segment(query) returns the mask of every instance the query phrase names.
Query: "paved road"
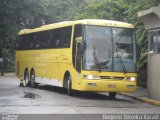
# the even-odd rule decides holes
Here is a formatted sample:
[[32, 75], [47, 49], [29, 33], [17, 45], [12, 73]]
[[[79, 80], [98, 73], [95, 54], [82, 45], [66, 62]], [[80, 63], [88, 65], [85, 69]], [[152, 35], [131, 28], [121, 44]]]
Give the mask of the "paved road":
[[109, 99], [108, 94], [106, 93], [78, 93], [75, 96], [71, 97], [66, 94], [66, 91], [60, 88], [55, 87], [46, 85], [40, 85], [37, 89], [24, 87], [19, 87], [19, 80], [13, 75], [10, 75], [6, 76], [0, 77], [0, 113], [21, 114], [160, 114], [160, 107], [153, 106], [139, 101], [125, 96], [119, 95], [116, 96], [118, 97], [114, 100]]

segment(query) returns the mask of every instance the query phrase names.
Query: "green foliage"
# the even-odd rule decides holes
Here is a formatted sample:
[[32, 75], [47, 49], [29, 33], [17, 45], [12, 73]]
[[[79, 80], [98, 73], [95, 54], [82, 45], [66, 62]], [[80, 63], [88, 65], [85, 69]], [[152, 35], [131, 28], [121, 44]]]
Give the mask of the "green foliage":
[[49, 0], [49, 4], [47, 8], [49, 16], [48, 15], [48, 19], [46, 19], [46, 23], [51, 23], [63, 21], [69, 20], [73, 20], [75, 12], [78, 10], [81, 10], [83, 5], [85, 4], [85, 0]]
[[46, 16], [48, 16], [46, 8], [47, 8], [47, 0], [1, 0], [0, 5], [0, 57], [6, 57], [10, 59], [10, 62], [8, 67], [10, 67], [12, 71], [14, 70], [15, 60], [15, 54], [16, 38], [17, 34], [20, 29], [27, 28], [31, 28], [42, 25], [44, 20]]
[[153, 6], [158, 5], [156, 4], [160, 3], [160, 1], [158, 0], [137, 0], [137, 1], [130, 4], [129, 3], [129, 8], [126, 12], [128, 13], [128, 16], [127, 17], [130, 22], [135, 23], [137, 22], [138, 18], [137, 19], [137, 14], [138, 12], [143, 10], [148, 9]]
[[14, 52], [13, 52], [15, 47], [16, 41], [16, 35], [19, 30], [25, 28], [30, 28], [44, 24], [43, 23], [43, 21], [47, 15], [46, 6], [47, 8], [46, 0], [24, 0], [1, 0], [0, 7], [0, 29], [0, 56], [5, 56], [6, 54], [7, 53], [3, 52], [3, 49], [8, 49], [11, 53], [13, 57]]
[[90, 19], [88, 18], [95, 19], [102, 19], [115, 20], [124, 21], [125, 19], [125, 12], [128, 8], [128, 7], [124, 1], [122, 0], [100, 0], [90, 3], [83, 8], [83, 10], [82, 10], [77, 13], [76, 12], [75, 19], [82, 19], [86, 18]]

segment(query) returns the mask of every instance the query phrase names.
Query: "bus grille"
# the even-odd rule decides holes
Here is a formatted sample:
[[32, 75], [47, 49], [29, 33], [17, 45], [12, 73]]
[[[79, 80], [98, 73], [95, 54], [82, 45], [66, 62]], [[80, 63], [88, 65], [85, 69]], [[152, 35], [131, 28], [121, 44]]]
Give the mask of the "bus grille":
[[118, 80], [122, 80], [126, 77], [118, 77], [106, 76], [100, 76], [101, 79], [111, 79]]
[[101, 79], [112, 79], [112, 77], [110, 76], [100, 76]]
[[114, 80], [122, 80], [126, 77], [114, 77]]

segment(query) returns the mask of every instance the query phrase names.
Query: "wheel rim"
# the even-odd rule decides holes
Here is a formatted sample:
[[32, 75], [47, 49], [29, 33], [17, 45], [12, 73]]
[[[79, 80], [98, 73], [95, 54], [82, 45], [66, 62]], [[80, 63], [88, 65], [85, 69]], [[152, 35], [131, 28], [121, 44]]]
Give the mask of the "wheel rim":
[[68, 79], [67, 84], [67, 88], [69, 91], [70, 87], [70, 79]]
[[35, 77], [33, 73], [31, 75], [31, 86], [34, 87], [34, 79]]
[[29, 82], [29, 78], [28, 74], [27, 74], [25, 82], [26, 82], [26, 84], [27, 86]]
[[71, 96], [72, 93], [70, 92], [72, 92], [71, 87], [71, 77], [69, 75], [67, 83], [67, 91], [69, 96]]

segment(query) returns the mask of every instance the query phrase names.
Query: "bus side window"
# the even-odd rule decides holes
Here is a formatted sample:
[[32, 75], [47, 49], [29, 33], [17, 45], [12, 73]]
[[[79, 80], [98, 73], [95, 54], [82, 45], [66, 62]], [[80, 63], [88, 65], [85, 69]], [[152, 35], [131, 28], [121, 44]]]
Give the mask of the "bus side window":
[[40, 45], [39, 49], [43, 49], [48, 48], [46, 40], [47, 42], [48, 38], [48, 32], [46, 31], [42, 32], [41, 33], [41, 37], [39, 37], [38, 41], [39, 47]]
[[28, 40], [27, 42], [28, 38], [28, 34], [26, 34], [22, 36], [22, 48], [23, 50], [27, 50], [28, 44]]
[[60, 31], [61, 33], [60, 29], [56, 29], [55, 32], [54, 36], [55, 34], [55, 48], [61, 48], [62, 47], [61, 44], [61, 35]]
[[56, 42], [55, 35], [55, 31], [53, 30], [51, 31], [52, 37], [50, 43], [50, 47], [53, 48], [55, 48], [56, 45], [55, 42], [56, 44], [55, 40]]
[[24, 43], [25, 45], [25, 35], [21, 35], [21, 41], [20, 42], [21, 46], [21, 50], [24, 50], [25, 48]]
[[63, 47], [65, 48], [69, 48], [70, 47], [71, 39], [72, 30], [72, 26], [67, 27], [63, 28]]
[[[58, 48], [60, 45], [60, 41], [58, 31], [57, 30], [59, 29], [53, 29], [51, 32], [52, 38], [50, 40], [51, 48]], [[49, 42], [49, 41], [48, 40], [48, 42]]]
[[31, 44], [31, 49], [37, 49], [37, 41], [40, 37], [39, 36], [40, 33], [34, 33], [34, 38]]
[[46, 38], [43, 42], [43, 43], [44, 48], [48, 48], [46, 49], [51, 48], [52, 35], [52, 32], [51, 31], [47, 31], [46, 34]]
[[44, 32], [39, 32], [36, 39], [37, 40], [33, 40], [35, 41], [35, 45], [36, 49], [42, 49], [46, 48], [46, 31], [42, 31]]
[[56, 39], [55, 45], [57, 46], [55, 47], [60, 47], [60, 39]]
[[34, 36], [36, 36], [36, 34], [32, 34], [34, 33], [30, 34], [30, 43], [28, 47], [28, 49], [34, 49]]

